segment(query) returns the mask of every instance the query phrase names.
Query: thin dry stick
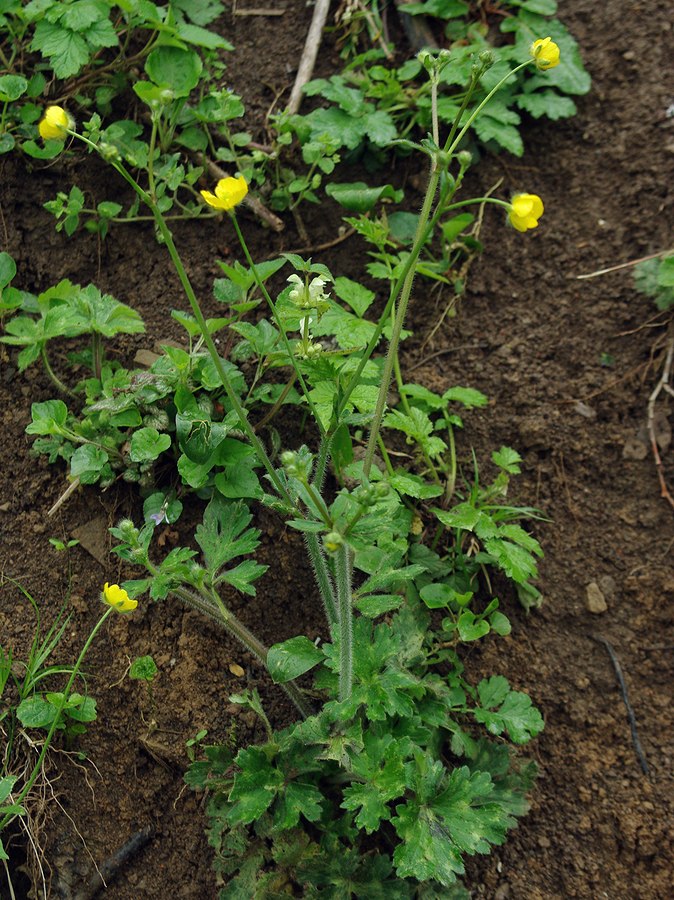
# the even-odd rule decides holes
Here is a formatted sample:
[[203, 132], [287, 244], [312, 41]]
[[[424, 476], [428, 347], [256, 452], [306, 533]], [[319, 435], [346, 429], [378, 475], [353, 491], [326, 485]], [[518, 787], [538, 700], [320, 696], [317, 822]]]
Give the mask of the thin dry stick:
[[577, 280], [589, 279], [636, 265], [640, 263], [666, 255], [670, 254], [673, 250], [668, 250], [666, 251], [662, 251], [634, 260], [605, 268], [589, 273], [576, 276]]
[[633, 745], [642, 770], [646, 776], [650, 776], [649, 767], [639, 740], [634, 712], [629, 700], [625, 681], [619, 661], [611, 644], [604, 638], [600, 636], [591, 635], [593, 640], [603, 645], [608, 652], [621, 692], [623, 701], [627, 711]]
[[[274, 231], [279, 232], [283, 231], [285, 227], [284, 222], [267, 208], [257, 197], [248, 194], [244, 199], [243, 203], [250, 208], [252, 212], [271, 227]], [[222, 179], [228, 177], [226, 172], [214, 162], [210, 160], [200, 153], [196, 153], [196, 158], [200, 164], [206, 166], [213, 178]]]
[[649, 398], [648, 407], [648, 431], [661, 490], [661, 497], [666, 499], [674, 509], [674, 500], [667, 486], [655, 431], [655, 406], [658, 396], [663, 390], [670, 394], [674, 393], [669, 385], [669, 380], [674, 352], [674, 336], [669, 341], [665, 361], [660, 379]]
[[70, 484], [64, 492], [49, 510], [47, 513], [47, 517], [53, 516], [63, 504], [80, 485], [80, 479], [78, 475]]
[[304, 85], [311, 79], [320, 45], [322, 34], [327, 18], [330, 0], [316, 0], [312, 21], [308, 33], [287, 109], [290, 114], [296, 114], [299, 110]]

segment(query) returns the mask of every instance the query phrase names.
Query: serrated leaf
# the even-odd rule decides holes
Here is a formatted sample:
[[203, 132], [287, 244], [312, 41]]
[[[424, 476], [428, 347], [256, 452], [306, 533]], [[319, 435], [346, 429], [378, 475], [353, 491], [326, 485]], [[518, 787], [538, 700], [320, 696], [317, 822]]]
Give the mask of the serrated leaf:
[[536, 562], [530, 551], [519, 545], [497, 538], [493, 538], [485, 541], [485, 549], [494, 559], [496, 563], [505, 573], [508, 577], [519, 583], [525, 583], [537, 577], [538, 573]]
[[317, 821], [322, 816], [324, 798], [320, 791], [315, 785], [294, 781], [289, 783], [279, 798], [274, 811], [274, 826], [280, 829], [294, 828], [299, 823], [301, 815], [311, 822]]
[[85, 64], [89, 61], [90, 51], [88, 44], [80, 34], [43, 19], [37, 23], [32, 43], [31, 49], [40, 51], [44, 56], [48, 58], [57, 78], [64, 79], [76, 75]]
[[339, 298], [348, 304], [360, 319], [361, 319], [375, 298], [375, 293], [352, 279], [342, 276], [340, 276], [335, 279], [334, 286], [335, 292]]
[[443, 510], [433, 507], [432, 511], [443, 525], [450, 528], [457, 528], [465, 530], [472, 531], [479, 520], [481, 515], [479, 510], [467, 503], [462, 503], [448, 511]]
[[544, 724], [541, 714], [532, 704], [531, 698], [526, 694], [511, 690], [507, 695], [498, 709], [489, 710], [477, 708], [472, 711], [476, 721], [483, 723], [491, 734], [499, 735], [506, 731], [513, 742], [517, 744], [524, 744], [543, 730]]
[[506, 446], [503, 446], [497, 451], [492, 452], [492, 459], [495, 464], [510, 474], [520, 474], [520, 468], [519, 464], [523, 461], [521, 455], [516, 451]]
[[293, 680], [313, 668], [324, 659], [324, 652], [318, 648], [305, 636], [298, 636], [274, 645], [269, 649], [267, 659], [267, 667], [274, 683], [281, 684]]
[[202, 523], [196, 527], [195, 538], [203, 553], [207, 569], [214, 574], [233, 559], [239, 556], [254, 552], [259, 544], [259, 531], [248, 527], [253, 517], [245, 503], [239, 502], [231, 503], [216, 495], [206, 507]]
[[398, 594], [383, 594], [379, 595], [369, 595], [364, 597], [360, 597], [354, 601], [354, 605], [363, 616], [372, 619], [399, 608], [402, 604], [404, 598]]
[[577, 110], [574, 102], [571, 98], [560, 95], [556, 91], [548, 89], [518, 95], [515, 99], [517, 106], [529, 113], [532, 117], [537, 118], [544, 116], [552, 120], [567, 118], [575, 115]]
[[469, 409], [486, 406], [488, 402], [488, 397], [478, 390], [464, 387], [456, 386], [446, 391], [442, 396], [443, 401], [447, 402], [457, 402]]

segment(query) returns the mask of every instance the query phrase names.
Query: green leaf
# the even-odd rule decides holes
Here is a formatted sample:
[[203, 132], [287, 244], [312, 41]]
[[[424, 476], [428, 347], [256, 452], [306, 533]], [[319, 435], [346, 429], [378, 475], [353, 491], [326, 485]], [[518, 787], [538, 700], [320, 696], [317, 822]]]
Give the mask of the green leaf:
[[60, 400], [50, 400], [38, 403], [32, 403], [31, 408], [32, 422], [27, 426], [26, 431], [29, 434], [47, 435], [60, 432], [60, 429], [64, 427], [66, 423], [68, 412], [67, 408], [64, 402]]
[[235, 762], [242, 770], [236, 774], [234, 784], [229, 796], [229, 801], [235, 804], [227, 814], [227, 820], [231, 826], [253, 822], [266, 811], [283, 785], [283, 777], [280, 771], [271, 765], [267, 758], [264, 748], [251, 747], [238, 753]]
[[506, 636], [510, 634], [512, 630], [512, 627], [509, 619], [499, 611], [495, 611], [489, 616], [489, 620], [492, 631], [501, 636]]
[[499, 450], [492, 453], [492, 460], [498, 467], [510, 474], [520, 474], [520, 468], [519, 464], [522, 462], [522, 458], [518, 452], [506, 446], [502, 446]]
[[475, 389], [457, 386], [449, 389], [442, 395], [442, 399], [447, 403], [452, 402], [457, 402], [469, 409], [486, 406], [488, 402], [488, 397], [481, 392]]
[[102, 449], [89, 444], [83, 444], [74, 451], [70, 459], [70, 478], [79, 478], [82, 484], [94, 484], [109, 471], [109, 459], [107, 453]]
[[305, 636], [298, 636], [272, 646], [269, 650], [267, 660], [267, 667], [274, 683], [281, 684], [293, 680], [313, 668], [324, 659], [324, 652], [318, 648]]
[[129, 678], [136, 680], [142, 680], [150, 682], [155, 678], [158, 673], [158, 668], [152, 656], [148, 655], [141, 657], [137, 657], [132, 663], [129, 669]]
[[[499, 735], [506, 731], [513, 742], [517, 744], [525, 744], [544, 729], [544, 722], [540, 713], [532, 704], [530, 697], [523, 693], [515, 691], [509, 691], [497, 709], [489, 709], [477, 708], [472, 711], [476, 721], [483, 723], [491, 734]], [[486, 687], [487, 699], [492, 707], [496, 704], [488, 686]], [[480, 689], [485, 682], [481, 682], [477, 689], [482, 701], [482, 693]], [[502, 694], [497, 694], [497, 699]]]
[[505, 573], [508, 577], [519, 583], [524, 583], [536, 578], [538, 574], [536, 562], [530, 551], [523, 547], [498, 538], [493, 538], [485, 542], [485, 549], [494, 559], [496, 563]]
[[8, 252], [2, 251], [4, 252], [0, 252], [0, 293], [8, 285], [9, 285], [16, 275], [17, 270], [15, 262]]
[[315, 785], [293, 781], [285, 789], [279, 797], [274, 812], [274, 826], [282, 830], [293, 828], [298, 825], [301, 815], [311, 822], [315, 822], [322, 817], [324, 800], [321, 792]]
[[514, 99], [517, 106], [529, 113], [532, 117], [537, 118], [544, 116], [552, 120], [567, 118], [575, 115], [577, 110], [574, 102], [571, 98], [562, 96], [555, 91], [548, 89], [519, 95]]
[[203, 553], [207, 569], [212, 573], [218, 572], [229, 562], [239, 556], [254, 552], [259, 545], [259, 530], [248, 527], [252, 519], [252, 515], [244, 502], [231, 503], [216, 495], [209, 503], [204, 512], [203, 522], [196, 527], [195, 538]]
[[177, 97], [186, 97], [198, 84], [203, 66], [200, 57], [196, 52], [175, 46], [161, 45], [150, 52], [145, 64], [145, 70], [152, 81], [160, 87], [166, 87], [173, 91]]
[[23, 726], [27, 728], [45, 728], [50, 726], [56, 717], [56, 711], [55, 707], [40, 695], [34, 695], [21, 701], [16, 710], [17, 717]]
[[463, 609], [457, 623], [457, 628], [461, 641], [468, 642], [476, 640], [488, 634], [490, 630], [490, 625], [486, 620], [478, 618], [469, 609]]
[[478, 686], [478, 693], [481, 706], [487, 709], [492, 709], [501, 705], [510, 691], [510, 686], [508, 680], [503, 676], [497, 675], [481, 681]]
[[27, 91], [28, 87], [28, 82], [22, 75], [11, 75], [9, 74], [0, 76], [0, 102], [10, 103], [15, 101]]
[[403, 495], [410, 496], [416, 499], [430, 499], [442, 495], [443, 491], [443, 487], [434, 483], [429, 483], [419, 476], [402, 470], [397, 470], [395, 475], [391, 476], [389, 480], [391, 485], [399, 494]]
[[216, 49], [222, 49], [233, 52], [234, 48], [231, 43], [215, 32], [192, 24], [182, 23], [178, 25], [177, 33], [180, 38], [187, 43], [213, 50]]
[[479, 511], [468, 503], [462, 503], [453, 508], [452, 510], [446, 511], [436, 508], [432, 509], [432, 511], [443, 525], [449, 528], [457, 528], [465, 530], [472, 531], [479, 520], [481, 515]]
[[147, 462], [156, 460], [159, 456], [171, 446], [171, 437], [167, 434], [160, 434], [155, 428], [149, 427], [143, 427], [134, 432], [131, 438], [129, 454], [131, 460], [135, 462]]
[[77, 74], [80, 70], [89, 60], [91, 54], [88, 44], [80, 34], [43, 19], [36, 26], [32, 43], [30, 49], [39, 51], [48, 58], [57, 78], [65, 79]]
[[343, 276], [338, 276], [335, 281], [334, 286], [336, 295], [351, 307], [358, 317], [362, 318], [369, 307], [375, 298], [375, 293], [357, 282]]
[[480, 140], [484, 142], [494, 141], [502, 148], [519, 157], [523, 155], [524, 145], [518, 130], [515, 125], [520, 123], [520, 116], [513, 110], [508, 108], [504, 105], [495, 103], [491, 101], [484, 110], [474, 121], [472, 126]]
[[402, 605], [404, 598], [398, 594], [382, 594], [380, 595], [371, 595], [360, 597], [354, 601], [354, 605], [363, 616], [372, 619], [397, 609]]
[[461, 213], [442, 223], [441, 228], [443, 236], [445, 241], [451, 244], [474, 220], [474, 216], [469, 213]]
[[377, 187], [370, 187], [365, 182], [341, 183], [332, 182], [326, 186], [326, 194], [331, 197], [343, 207], [350, 212], [365, 213], [371, 211], [379, 201], [385, 198], [398, 202], [402, 201], [403, 191], [397, 191], [389, 184]]
[[674, 256], [670, 256], [662, 260], [658, 269], [657, 280], [658, 286], [665, 288], [669, 288], [674, 287]]

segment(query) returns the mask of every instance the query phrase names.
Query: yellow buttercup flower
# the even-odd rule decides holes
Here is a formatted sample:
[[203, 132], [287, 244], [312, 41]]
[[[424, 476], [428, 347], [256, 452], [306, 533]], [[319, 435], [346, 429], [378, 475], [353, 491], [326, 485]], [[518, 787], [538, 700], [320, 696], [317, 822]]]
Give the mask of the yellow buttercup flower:
[[542, 39], [538, 39], [533, 42], [530, 48], [530, 53], [534, 60], [537, 68], [541, 70], [548, 70], [558, 65], [560, 61], [560, 48], [549, 36]]
[[130, 598], [127, 592], [118, 585], [105, 583], [102, 598], [104, 602], [111, 606], [121, 613], [129, 612], [135, 610], [138, 604], [136, 600]]
[[216, 209], [225, 210], [230, 210], [243, 201], [248, 192], [248, 184], [243, 176], [238, 175], [235, 177], [229, 177], [219, 180], [215, 188], [215, 193], [203, 190], [200, 192], [207, 204]]
[[46, 109], [43, 117], [38, 124], [38, 129], [41, 137], [45, 140], [56, 140], [65, 141], [67, 137], [67, 129], [72, 129], [74, 126], [74, 122], [67, 112], [61, 107], [57, 106], [51, 106]]
[[538, 227], [538, 220], [542, 215], [544, 211], [543, 202], [539, 196], [532, 194], [518, 194], [513, 197], [508, 214], [509, 221], [520, 232]]

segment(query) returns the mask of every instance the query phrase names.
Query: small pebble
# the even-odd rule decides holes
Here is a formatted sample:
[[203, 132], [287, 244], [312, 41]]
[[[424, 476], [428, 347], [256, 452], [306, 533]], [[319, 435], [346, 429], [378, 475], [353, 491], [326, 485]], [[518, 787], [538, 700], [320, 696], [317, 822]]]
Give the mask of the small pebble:
[[586, 587], [586, 608], [590, 613], [598, 615], [606, 612], [608, 608], [605, 597], [599, 586], [596, 582], [590, 582]]

